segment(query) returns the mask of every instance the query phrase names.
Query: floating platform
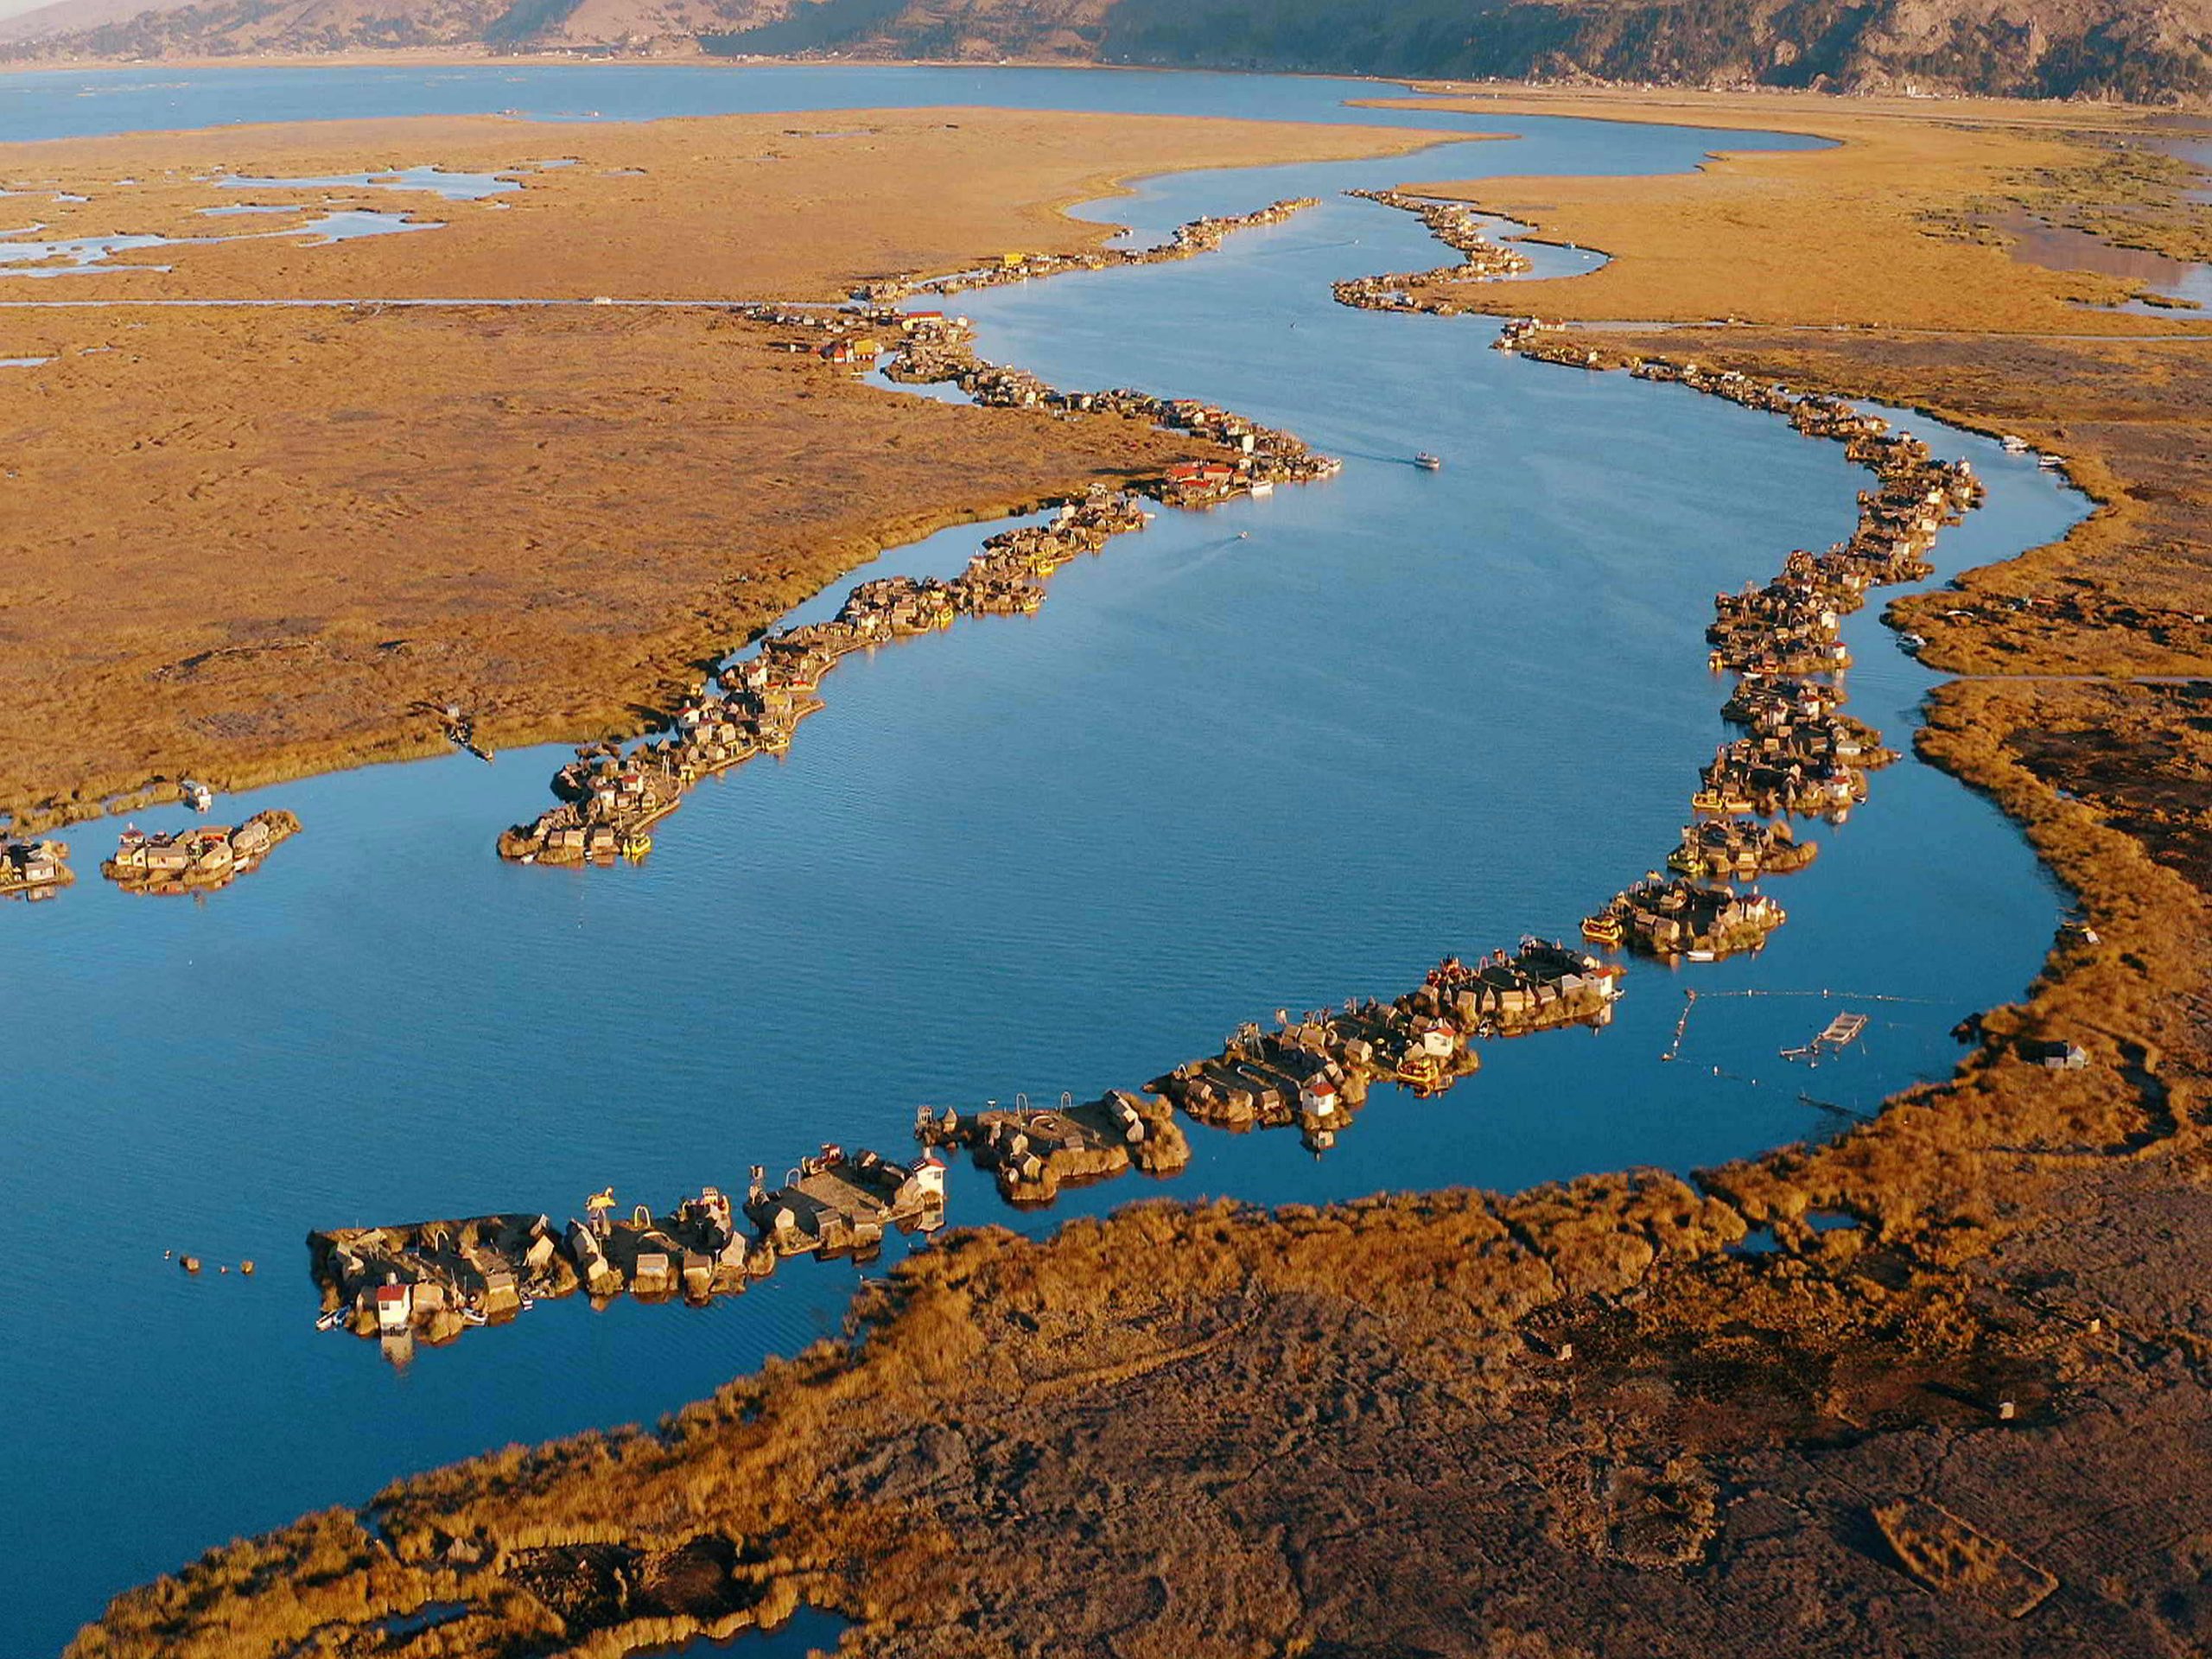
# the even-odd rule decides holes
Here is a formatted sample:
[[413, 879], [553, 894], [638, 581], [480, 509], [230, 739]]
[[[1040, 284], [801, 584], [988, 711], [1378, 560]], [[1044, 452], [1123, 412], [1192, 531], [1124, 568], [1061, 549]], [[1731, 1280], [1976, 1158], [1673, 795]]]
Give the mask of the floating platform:
[[70, 850], [67, 842], [53, 839], [35, 840], [0, 837], [0, 896], [37, 900], [52, 895], [73, 884], [75, 877], [67, 862]]
[[918, 1111], [915, 1135], [925, 1146], [968, 1148], [978, 1166], [994, 1172], [1002, 1197], [1017, 1205], [1049, 1203], [1063, 1186], [1109, 1179], [1133, 1168], [1159, 1177], [1178, 1173], [1189, 1163], [1190, 1144], [1166, 1102], [1117, 1090], [1080, 1105], [1065, 1094], [1055, 1107], [1037, 1108], [1020, 1096], [1012, 1108], [990, 1107], [968, 1116], [949, 1107], [941, 1117], [926, 1105]]
[[1862, 1037], [1869, 1023], [1868, 1015], [1846, 1012], [1836, 1014], [1821, 1031], [1803, 1046], [1779, 1050], [1780, 1058], [1816, 1065], [1821, 1058], [1840, 1052]]
[[1617, 928], [1624, 947], [1667, 960], [1712, 961], [1757, 950], [1787, 918], [1783, 907], [1755, 888], [1741, 893], [1726, 886], [1654, 874], [1623, 892], [1591, 920]]
[[547, 1215], [520, 1212], [309, 1233], [310, 1268], [323, 1303], [319, 1325], [390, 1340], [448, 1342], [472, 1325], [507, 1322], [540, 1300], [583, 1292], [597, 1302], [626, 1294], [639, 1300], [702, 1301], [742, 1291], [789, 1255], [868, 1254], [880, 1246], [887, 1229], [930, 1231], [944, 1225], [944, 1166], [932, 1154], [905, 1164], [865, 1151], [849, 1155], [833, 1146], [801, 1162], [780, 1187], [767, 1189], [757, 1166], [742, 1209], [718, 1187], [707, 1186], [659, 1215], [641, 1204], [620, 1215], [611, 1189], [586, 1201], [586, 1217], [556, 1229]]
[[1680, 844], [1667, 856], [1668, 868], [1685, 875], [1713, 880], [1746, 880], [1766, 874], [1789, 874], [1808, 867], [1818, 854], [1817, 843], [1799, 840], [1785, 822], [1767, 823], [1746, 816], [1700, 819], [1683, 828]]
[[849, 1155], [836, 1145], [825, 1145], [820, 1153], [802, 1160], [774, 1191], [764, 1190], [758, 1168], [743, 1211], [766, 1243], [780, 1256], [806, 1254], [868, 1255], [880, 1246], [888, 1227], [905, 1231], [933, 1230], [944, 1224], [945, 1165], [931, 1152], [907, 1164], [865, 1150]]
[[300, 832], [300, 820], [288, 810], [269, 810], [256, 814], [237, 827], [203, 824], [170, 834], [152, 834], [128, 827], [121, 836], [116, 855], [101, 866], [103, 876], [126, 890], [143, 893], [171, 894], [219, 889], [257, 868], [271, 849]]

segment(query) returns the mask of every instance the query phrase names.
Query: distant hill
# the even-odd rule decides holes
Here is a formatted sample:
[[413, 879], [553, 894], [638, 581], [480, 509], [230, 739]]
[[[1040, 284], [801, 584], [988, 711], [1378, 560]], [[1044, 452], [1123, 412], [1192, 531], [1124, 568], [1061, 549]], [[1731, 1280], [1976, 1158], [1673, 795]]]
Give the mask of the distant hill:
[[63, 0], [0, 25], [0, 50], [29, 56], [154, 56], [472, 45], [637, 50], [675, 47], [736, 54], [995, 60], [999, 57], [1446, 77], [1499, 77], [2124, 99], [2151, 103], [2212, 96], [2212, 0], [204, 0], [194, 4], [124, 0]]

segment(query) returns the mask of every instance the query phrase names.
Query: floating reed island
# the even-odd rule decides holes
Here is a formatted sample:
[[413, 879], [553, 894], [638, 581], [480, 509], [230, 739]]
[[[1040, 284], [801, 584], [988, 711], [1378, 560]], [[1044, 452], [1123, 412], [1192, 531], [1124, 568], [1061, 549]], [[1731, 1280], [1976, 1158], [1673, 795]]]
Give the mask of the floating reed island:
[[1667, 856], [1667, 867], [1683, 874], [1711, 880], [1748, 880], [1764, 875], [1795, 873], [1812, 862], [1819, 849], [1816, 843], [1797, 840], [1786, 820], [1770, 823], [1746, 817], [1703, 817], [1683, 828], [1679, 846]]
[[1174, 507], [1208, 505], [1237, 494], [1268, 494], [1279, 484], [1303, 483], [1336, 475], [1342, 463], [1316, 454], [1294, 434], [1262, 424], [1200, 400], [1164, 397], [1130, 389], [1085, 391], [1060, 391], [1029, 372], [989, 362], [974, 353], [971, 331], [962, 319], [925, 319], [910, 330], [884, 371], [887, 380], [908, 385], [951, 385], [979, 404], [992, 407], [1039, 408], [1065, 415], [1108, 415], [1134, 419], [1192, 436], [1224, 452], [1219, 458], [1172, 464], [1160, 479], [1141, 482], [1137, 490]]
[[956, 295], [963, 291], [1065, 274], [1157, 264], [1191, 257], [1217, 250], [1227, 238], [1237, 232], [1274, 225], [1319, 204], [1315, 198], [1290, 198], [1240, 215], [1201, 217], [1180, 225], [1164, 243], [1143, 249], [1095, 249], [1075, 252], [1006, 252], [996, 264], [937, 276], [906, 276], [865, 283], [851, 291], [854, 300], [873, 304], [888, 304], [919, 293]]
[[67, 862], [70, 849], [65, 842], [51, 839], [34, 840], [0, 836], [0, 896], [37, 900], [52, 895], [73, 883], [74, 876]]
[[657, 1217], [643, 1204], [618, 1217], [611, 1188], [586, 1200], [587, 1217], [557, 1230], [544, 1214], [502, 1213], [457, 1220], [317, 1231], [308, 1235], [312, 1275], [322, 1295], [320, 1326], [391, 1339], [444, 1342], [473, 1325], [506, 1322], [542, 1300], [583, 1292], [598, 1305], [626, 1293], [641, 1300], [698, 1302], [741, 1292], [790, 1255], [869, 1255], [880, 1248], [887, 1230], [931, 1231], [944, 1224], [944, 1165], [931, 1154], [907, 1163], [828, 1145], [790, 1171], [783, 1185], [770, 1190], [758, 1165], [741, 1207], [711, 1185]]
[[1583, 924], [1586, 938], [1669, 961], [1710, 962], [1758, 950], [1787, 918], [1783, 907], [1755, 887], [1741, 891], [1726, 884], [1653, 872], [1620, 893]]
[[1147, 1085], [1196, 1121], [1230, 1130], [1296, 1126], [1314, 1150], [1325, 1150], [1378, 1083], [1400, 1084], [1421, 1098], [1442, 1094], [1480, 1069], [1477, 1039], [1507, 1039], [1570, 1026], [1603, 1027], [1611, 1020], [1621, 970], [1582, 950], [1531, 937], [1511, 953], [1500, 950], [1470, 963], [1451, 956], [1428, 972], [1422, 985], [1390, 1001], [1350, 999], [1341, 1009], [1280, 1017], [1274, 1032], [1249, 1022], [1229, 1037], [1218, 1054], [1183, 1063]]
[[990, 535], [963, 572], [951, 579], [887, 577], [856, 585], [833, 620], [781, 628], [763, 639], [757, 652], [696, 687], [666, 729], [635, 745], [587, 744], [552, 780], [558, 804], [499, 837], [500, 856], [524, 864], [584, 865], [644, 858], [652, 849], [652, 830], [700, 779], [788, 748], [798, 721], [823, 707], [817, 688], [846, 655], [948, 627], [957, 617], [1033, 613], [1044, 602], [1043, 582], [1075, 557], [1100, 551], [1113, 537], [1143, 529], [1149, 518], [1144, 500], [1195, 508], [1335, 474], [1341, 463], [1313, 452], [1299, 438], [1196, 400], [1163, 398], [1136, 391], [1062, 392], [1032, 375], [978, 359], [960, 320], [931, 317], [913, 322], [887, 373], [907, 382], [954, 382], [980, 402], [1007, 407], [1042, 407], [1072, 415], [1106, 414], [1141, 418], [1213, 446], [1219, 456], [1176, 463], [1119, 494], [1101, 487], [1060, 504], [1048, 521]]
[[1345, 280], [1333, 285], [1334, 296], [1341, 302], [1363, 308], [1447, 315], [1464, 308], [1446, 297], [1417, 292], [1424, 284], [1484, 283], [1524, 275], [1534, 268], [1528, 257], [1487, 237], [1478, 211], [1465, 204], [1417, 197], [1395, 189], [1351, 189], [1344, 194], [1417, 214], [1433, 235], [1461, 255], [1460, 263], [1417, 272], [1391, 273]]
[[[1982, 489], [1966, 464], [1937, 461], [1922, 442], [1843, 403], [1649, 359], [1619, 365], [1562, 344], [1554, 327], [1527, 319], [1502, 332], [1502, 347], [1589, 369], [1618, 366], [1784, 415], [1802, 434], [1844, 443], [1852, 460], [1875, 474], [1851, 536], [1823, 552], [1792, 551], [1774, 579], [1717, 596], [1709, 641], [1715, 670], [1739, 676], [1722, 712], [1747, 734], [1721, 747], [1691, 797], [1694, 817], [1666, 860], [1673, 874], [1649, 871], [1582, 924], [1588, 942], [1678, 963], [1712, 961], [1758, 949], [1787, 918], [1783, 907], [1749, 882], [1805, 868], [1819, 851], [1789, 828], [1788, 814], [1841, 816], [1866, 796], [1867, 773], [1897, 759], [1872, 728], [1843, 713], [1841, 618], [1863, 607], [1869, 588], [1930, 575], [1927, 552], [1938, 531], [1979, 502]], [[1014, 1202], [1047, 1202], [1064, 1184], [1106, 1179], [1134, 1168], [1165, 1174], [1184, 1166], [1189, 1150], [1172, 1114], [1228, 1129], [1295, 1126], [1316, 1153], [1329, 1147], [1380, 1082], [1433, 1096], [1479, 1070], [1473, 1041], [1611, 1021], [1622, 969], [1584, 949], [1532, 938], [1471, 964], [1447, 957], [1417, 989], [1391, 1001], [1351, 1000], [1343, 1008], [1241, 1027], [1214, 1056], [1187, 1061], [1152, 1081], [1143, 1095], [1117, 1090], [1079, 1107], [1065, 1095], [1058, 1109], [920, 1109], [916, 1135], [926, 1146], [967, 1147]], [[889, 372], [915, 380], [954, 380], [975, 395], [1024, 405], [1056, 396], [1026, 377], [976, 360], [959, 327], [929, 318]], [[1296, 439], [1214, 428], [1249, 454], [1262, 443]], [[1213, 416], [1172, 405], [1186, 425]]]
[[1021, 1096], [1010, 1109], [992, 1105], [965, 1117], [950, 1107], [940, 1117], [927, 1105], [918, 1109], [915, 1135], [925, 1147], [969, 1149], [976, 1166], [994, 1173], [1001, 1195], [1013, 1204], [1033, 1205], [1051, 1202], [1063, 1185], [1090, 1184], [1135, 1169], [1156, 1176], [1173, 1175], [1188, 1165], [1190, 1143], [1165, 1103], [1117, 1089], [1082, 1105], [1065, 1093], [1057, 1107], [1037, 1108]]
[[1792, 814], [1805, 817], [1824, 817], [1840, 824], [1867, 795], [1866, 776], [1849, 764], [1830, 757], [1764, 751], [1753, 739], [1740, 739], [1719, 747], [1713, 760], [1700, 770], [1700, 786], [1691, 798], [1694, 810], [1720, 813]]
[[1859, 516], [1852, 535], [1821, 552], [1794, 550], [1773, 579], [1718, 595], [1707, 635], [1712, 670], [1739, 677], [1721, 712], [1748, 734], [1718, 747], [1690, 799], [1696, 818], [1666, 861], [1673, 876], [1651, 872], [1584, 921], [1586, 939], [1676, 961], [1708, 961], [1758, 948], [1786, 917], [1781, 906], [1754, 888], [1738, 893], [1729, 881], [1788, 873], [1810, 863], [1816, 849], [1779, 824], [1745, 817], [1823, 816], [1840, 823], [1868, 794], [1867, 775], [1898, 759], [1874, 728], [1841, 713], [1849, 654], [1840, 636], [1843, 617], [1862, 607], [1871, 588], [1928, 578], [1935, 569], [1927, 556], [1938, 533], [1981, 501], [1984, 489], [1967, 463], [1938, 461], [1921, 441], [1841, 400], [1658, 357], [1619, 357], [1578, 344], [1560, 324], [1524, 317], [1503, 325], [1496, 346], [1545, 363], [1673, 384], [1785, 416], [1802, 435], [1844, 443], [1849, 459], [1874, 474], [1876, 487], [1859, 493]]
[[122, 832], [116, 854], [100, 866], [104, 877], [130, 892], [156, 894], [175, 894], [217, 889], [257, 868], [273, 847], [301, 832], [300, 820], [289, 811], [273, 809], [257, 813], [236, 827], [207, 824], [162, 835], [129, 828]]
[[[1772, 580], [1717, 596], [1707, 639], [1711, 669], [1740, 677], [1722, 713], [1749, 733], [1719, 747], [1690, 797], [1694, 817], [1665, 861], [1672, 874], [1651, 871], [1583, 921], [1584, 938], [1605, 949], [1630, 949], [1671, 961], [1705, 961], [1759, 948], [1786, 918], [1782, 907], [1754, 887], [1739, 893], [1732, 882], [1802, 869], [1818, 851], [1786, 826], [1752, 817], [1824, 816], [1840, 823], [1867, 796], [1866, 774], [1897, 759], [1872, 728], [1841, 714], [1850, 653], [1841, 639], [1841, 619], [1861, 607], [1871, 588], [1924, 579], [1934, 572], [1927, 555], [1937, 533], [1980, 501], [1983, 489], [1966, 462], [1942, 462], [1919, 441], [1845, 401], [1663, 358], [1613, 354], [1576, 340], [1562, 324], [1528, 316], [1503, 321], [1495, 347], [1540, 362], [1672, 384], [1783, 416], [1802, 435], [1844, 443], [1848, 459], [1874, 474], [1875, 488], [1861, 492], [1853, 534], [1824, 551], [1793, 550]], [[1466, 256], [1462, 267], [1351, 280], [1334, 288], [1339, 302], [1364, 308], [1452, 315], [1476, 308], [1434, 289], [1437, 285], [1525, 271], [1527, 260], [1488, 241], [1473, 208], [1389, 192], [1351, 193], [1418, 213], [1436, 236]]]
[[1341, 1009], [1279, 1015], [1274, 1031], [1249, 1022], [1230, 1035], [1217, 1054], [1185, 1062], [1148, 1084], [1144, 1095], [1117, 1090], [1079, 1107], [1066, 1095], [1055, 1109], [1037, 1109], [1020, 1097], [1011, 1110], [993, 1105], [974, 1115], [924, 1106], [918, 1114], [915, 1135], [925, 1146], [968, 1147], [978, 1166], [995, 1172], [1002, 1194], [1020, 1204], [1047, 1203], [1063, 1185], [1109, 1179], [1132, 1170], [1169, 1175], [1185, 1166], [1191, 1150], [1173, 1113], [1229, 1131], [1295, 1127], [1315, 1153], [1328, 1149], [1377, 1083], [1399, 1084], [1423, 1098], [1442, 1093], [1480, 1069], [1473, 1042], [1573, 1026], [1601, 1027], [1611, 1020], [1622, 969], [1572, 945], [1532, 938], [1469, 963], [1450, 957], [1427, 975], [1423, 985], [1389, 1001], [1351, 1000]]
[[620, 1217], [611, 1188], [586, 1200], [586, 1217], [557, 1229], [545, 1213], [504, 1212], [457, 1220], [319, 1230], [308, 1235], [312, 1275], [321, 1296], [318, 1325], [385, 1339], [397, 1359], [411, 1353], [413, 1342], [445, 1343], [471, 1326], [505, 1323], [543, 1300], [584, 1293], [597, 1304], [618, 1295], [696, 1303], [741, 1292], [789, 1255], [871, 1255], [890, 1230], [930, 1232], [944, 1224], [946, 1169], [936, 1149], [964, 1147], [1014, 1204], [1049, 1203], [1062, 1189], [1137, 1171], [1167, 1177], [1187, 1166], [1192, 1146], [1174, 1112], [1233, 1130], [1295, 1125], [1316, 1152], [1327, 1148], [1376, 1082], [1400, 1083], [1423, 1096], [1441, 1093], [1480, 1068], [1473, 1041], [1610, 1021], [1623, 969], [1567, 944], [1532, 938], [1471, 963], [1447, 957], [1404, 996], [1280, 1019], [1280, 1031], [1243, 1027], [1217, 1055], [1178, 1066], [1141, 1094], [1116, 1089], [1087, 1103], [1033, 1107], [1026, 1097], [972, 1113], [919, 1108], [914, 1131], [925, 1150], [911, 1163], [826, 1145], [770, 1190], [758, 1165], [741, 1206], [712, 1185], [658, 1216], [642, 1204]]

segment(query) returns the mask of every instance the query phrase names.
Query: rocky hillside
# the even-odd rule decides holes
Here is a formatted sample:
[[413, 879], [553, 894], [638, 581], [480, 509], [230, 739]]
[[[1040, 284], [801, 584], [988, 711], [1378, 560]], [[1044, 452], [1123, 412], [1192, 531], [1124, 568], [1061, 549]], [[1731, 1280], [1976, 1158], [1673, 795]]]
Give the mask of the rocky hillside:
[[708, 41], [711, 49], [743, 52], [823, 49], [928, 57], [1065, 56], [1119, 62], [1473, 78], [1484, 76], [1999, 93], [2044, 97], [2114, 95], [2148, 101], [2212, 92], [2212, 0], [766, 0], [786, 13], [777, 21]]
[[1457, 77], [1509, 77], [2171, 100], [2212, 96], [2212, 0], [208, 0], [118, 16], [131, 0], [66, 0], [0, 26], [0, 48], [37, 56], [149, 56], [482, 43], [497, 48], [692, 48], [735, 54], [841, 54], [848, 57], [1018, 58]]

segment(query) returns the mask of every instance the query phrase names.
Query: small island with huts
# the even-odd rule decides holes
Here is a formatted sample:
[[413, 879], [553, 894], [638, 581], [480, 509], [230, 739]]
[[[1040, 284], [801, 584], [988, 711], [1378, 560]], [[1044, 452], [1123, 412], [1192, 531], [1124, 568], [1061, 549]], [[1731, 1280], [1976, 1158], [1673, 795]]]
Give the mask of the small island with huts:
[[205, 823], [170, 833], [151, 833], [130, 826], [122, 833], [116, 854], [101, 866], [104, 877], [133, 892], [168, 894], [220, 888], [257, 866], [274, 846], [300, 832], [300, 820], [289, 811], [273, 808], [255, 814], [236, 827]]
[[70, 851], [66, 842], [56, 840], [29, 840], [0, 836], [0, 897], [18, 897], [33, 900], [45, 898], [73, 883], [74, 876], [67, 861]]

